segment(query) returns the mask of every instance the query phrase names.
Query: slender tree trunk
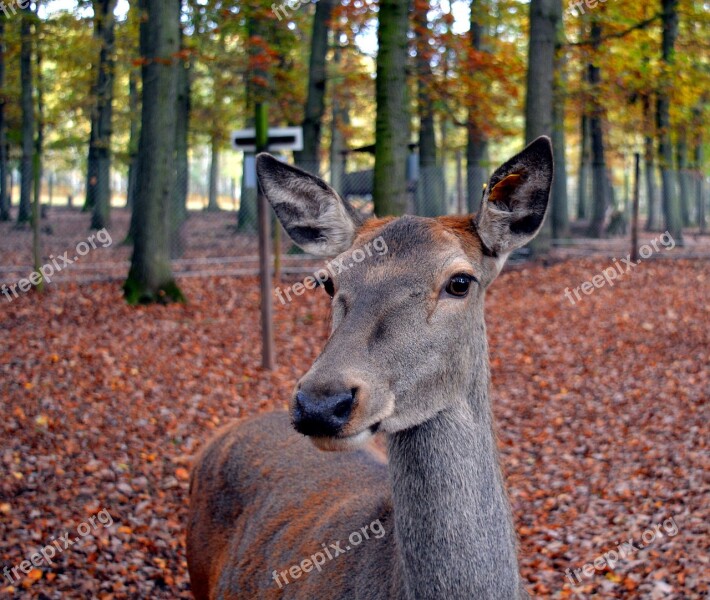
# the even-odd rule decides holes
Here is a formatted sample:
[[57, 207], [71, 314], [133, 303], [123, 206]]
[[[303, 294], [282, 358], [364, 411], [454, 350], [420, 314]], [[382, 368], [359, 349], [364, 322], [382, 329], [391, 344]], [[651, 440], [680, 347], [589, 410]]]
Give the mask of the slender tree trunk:
[[[189, 61], [181, 59], [176, 63], [177, 75], [176, 125], [176, 137], [175, 146], [176, 164], [175, 185], [171, 215], [171, 257], [176, 258], [182, 255], [184, 248], [183, 225], [187, 217], [187, 204], [189, 180], [188, 137], [189, 130], [190, 108], [191, 73]], [[181, 49], [184, 49], [184, 33], [181, 32]]]
[[0, 90], [3, 90], [0, 94], [0, 221], [6, 221], [10, 220], [10, 199], [8, 191], [8, 166], [7, 123], [5, 112], [6, 100], [4, 91], [5, 87], [5, 62], [6, 44], [5, 27], [7, 18], [4, 14], [0, 16]]
[[23, 223], [29, 221], [31, 217], [31, 201], [33, 186], [33, 158], [35, 129], [34, 108], [32, 93], [33, 84], [32, 69], [32, 23], [35, 17], [29, 7], [21, 10], [21, 39], [20, 62], [21, 94], [22, 126], [22, 154], [20, 168], [20, 200], [18, 216], [18, 223]]
[[138, 158], [138, 150], [140, 126], [140, 103], [138, 87], [138, 82], [139, 74], [136, 69], [131, 69], [129, 76], [129, 96], [130, 126], [128, 147], [129, 163], [127, 191], [127, 206], [132, 209], [134, 205], [134, 197], [136, 186]]
[[424, 216], [436, 216], [446, 213], [444, 182], [438, 165], [433, 104], [434, 104], [430, 89], [433, 78], [431, 63], [431, 50], [427, 16], [430, 9], [430, 0], [414, 0], [414, 21], [417, 57], [416, 59], [418, 94], [419, 132], [419, 174], [417, 214]]
[[115, 35], [115, 21], [114, 12], [117, 0], [95, 0], [93, 4], [94, 10], [94, 37], [98, 40], [100, 47], [94, 88], [95, 104], [92, 115], [92, 130], [90, 135], [89, 150], [87, 165], [87, 194], [86, 205], [92, 209], [91, 227], [96, 230], [109, 226], [111, 193], [110, 169], [111, 159], [112, 109], [113, 102], [115, 65], [114, 55]]
[[577, 218], [581, 220], [588, 218], [590, 213], [589, 206], [589, 185], [591, 166], [591, 139], [589, 123], [589, 118], [587, 114], [582, 114], [580, 125], [581, 138], [580, 157], [580, 162], [578, 180], [578, 185]]
[[598, 87], [601, 81], [601, 75], [598, 60], [602, 29], [601, 25], [595, 18], [592, 22], [590, 35], [593, 54], [593, 59], [588, 66], [587, 71], [588, 81], [591, 87], [591, 95], [592, 111], [590, 117], [590, 129], [592, 160], [592, 206], [591, 219], [588, 232], [590, 236], [597, 238], [603, 237], [606, 212], [609, 203], [608, 194], [608, 184], [602, 124], [603, 108], [600, 101]]
[[[331, 177], [330, 184], [338, 193], [343, 193], [343, 187], [346, 163], [345, 157], [346, 143], [345, 137], [343, 134], [343, 127], [349, 125], [349, 113], [345, 94], [341, 93], [339, 89], [334, 86], [332, 98], [331, 138], [330, 155]], [[337, 36], [334, 50], [333, 61], [340, 74], [342, 58], [342, 52], [337, 40]]]
[[217, 202], [217, 191], [219, 168], [219, 152], [220, 154], [218, 134], [214, 132], [211, 137], [210, 150], [210, 163], [208, 183], [208, 202], [207, 211], [216, 211], [220, 209]]
[[568, 237], [569, 230], [566, 154], [565, 133], [565, 110], [567, 79], [566, 72], [565, 40], [561, 0], [557, 0], [559, 18], [557, 22], [556, 43], [554, 70], [553, 106], [552, 113], [552, 141], [555, 164], [552, 191], [552, 212], [551, 216], [552, 226], [552, 238], [557, 239]]
[[695, 195], [697, 219], [700, 233], [705, 234], [707, 227], [707, 223], [706, 206], [704, 194], [703, 148], [702, 125], [702, 108], [699, 106], [694, 108], [693, 113], [693, 117], [695, 136], [694, 143], [695, 191]]
[[657, 96], [656, 118], [659, 141], [658, 154], [662, 180], [662, 202], [664, 215], [665, 227], [678, 245], [682, 245], [682, 216], [679, 196], [675, 193], [673, 171], [673, 155], [670, 126], [670, 89], [672, 84], [670, 71], [674, 62], [674, 46], [678, 31], [678, 17], [677, 8], [678, 0], [661, 0], [663, 28], [662, 43], [663, 80], [659, 82]]
[[[33, 197], [31, 221], [33, 234], [32, 238], [33, 258], [33, 265], [34, 271], [39, 272], [42, 265], [41, 240], [41, 222], [42, 216], [41, 197], [42, 161], [44, 126], [44, 110], [42, 68], [42, 55], [40, 41], [41, 37], [40, 30], [40, 21], [37, 14], [35, 21], [34, 36], [36, 41], [35, 54], [37, 101], [36, 118], [36, 136], [34, 142], [34, 151], [32, 163], [33, 175]], [[44, 292], [44, 280], [42, 276], [36, 286], [37, 291]], [[40, 5], [35, 4], [37, 11]]]
[[690, 202], [690, 183], [688, 177], [689, 170], [688, 157], [687, 131], [685, 127], [681, 127], [678, 132], [677, 141], [677, 167], [682, 222], [685, 227], [691, 225]]
[[[553, 128], [554, 81], [555, 55], [558, 22], [561, 18], [561, 5], [559, 0], [530, 0], [530, 34], [528, 52], [528, 61], [525, 115], [526, 122], [525, 131], [526, 143], [530, 142], [541, 135], [551, 135]], [[549, 251], [552, 234], [552, 219], [548, 216], [536, 238], [530, 246], [534, 254], [543, 254]]]
[[303, 150], [295, 153], [295, 159], [297, 164], [310, 172], [318, 174], [320, 170], [320, 148], [322, 121], [325, 111], [326, 71], [326, 57], [328, 49], [328, 38], [329, 26], [334, 0], [319, 0], [316, 5], [312, 32], [308, 79], [308, 88], [303, 125]]
[[[488, 179], [486, 164], [488, 145], [488, 140], [480, 122], [482, 118], [480, 107], [473, 105], [468, 109], [467, 126], [467, 138], [466, 157], [467, 161], [466, 178], [468, 209], [471, 213], [478, 211], [483, 191], [483, 186]], [[488, 7], [483, 0], [470, 0], [470, 46], [475, 53], [483, 52], [483, 42], [484, 28], [482, 23], [485, 17]]]
[[142, 111], [137, 188], [133, 213], [134, 247], [130, 270], [123, 289], [127, 300], [131, 304], [183, 300], [183, 295], [174, 281], [170, 260], [170, 248], [169, 213], [174, 192], [177, 77], [175, 63], [180, 47], [180, 4], [172, 0], [140, 0], [140, 8], [143, 14], [141, 25], [140, 44], [143, 62], [142, 73], [143, 88]]
[[375, 211], [379, 216], [403, 214], [407, 210], [408, 199], [406, 173], [409, 140], [410, 114], [406, 75], [408, 52], [408, 14], [411, 0], [381, 0], [379, 10], [378, 45], [376, 91], [377, 108], [375, 142], [375, 160], [373, 192]]
[[658, 227], [658, 202], [655, 176], [654, 153], [654, 147], [652, 131], [653, 129], [653, 122], [650, 99], [649, 95], [644, 95], [643, 100], [644, 146], [644, 171], [648, 211], [645, 231], [652, 231]]

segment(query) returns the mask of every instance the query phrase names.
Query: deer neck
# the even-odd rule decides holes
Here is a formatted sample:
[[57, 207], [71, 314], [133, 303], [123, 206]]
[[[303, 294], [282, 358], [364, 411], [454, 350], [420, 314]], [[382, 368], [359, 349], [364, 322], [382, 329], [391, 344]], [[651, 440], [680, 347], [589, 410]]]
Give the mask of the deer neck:
[[420, 426], [391, 435], [388, 439], [395, 519], [395, 533], [403, 579], [404, 597], [413, 599], [456, 598], [513, 598], [519, 595], [520, 583], [516, 552], [516, 540], [499, 464], [488, 393], [489, 379], [486, 353], [476, 371], [462, 387], [468, 396]]

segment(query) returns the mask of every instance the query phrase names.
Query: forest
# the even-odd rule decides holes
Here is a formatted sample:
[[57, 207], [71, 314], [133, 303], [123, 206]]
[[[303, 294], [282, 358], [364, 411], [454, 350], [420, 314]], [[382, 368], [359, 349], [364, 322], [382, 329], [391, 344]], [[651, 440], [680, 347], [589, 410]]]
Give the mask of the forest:
[[[322, 0], [312, 3], [138, 2], [41, 2], [6, 5], [0, 23], [3, 49], [0, 65], [0, 219], [26, 223], [47, 204], [73, 204], [90, 213], [93, 230], [109, 226], [113, 208], [131, 209], [130, 242], [136, 244], [134, 271], [162, 273], [149, 287], [169, 285], [170, 257], [180, 257], [182, 229], [191, 211], [232, 209], [237, 232], [255, 232], [256, 188], [247, 172], [254, 167], [247, 154], [230, 150], [230, 131], [254, 126], [255, 106], [268, 102], [268, 126], [302, 126], [303, 145], [292, 157], [299, 166], [324, 176], [337, 191], [380, 216], [410, 213], [427, 216], [476, 211], [486, 177], [500, 156], [543, 133], [553, 138], [556, 169], [551, 214], [533, 248], [539, 254], [574, 237], [602, 238], [626, 233], [631, 222], [635, 154], [641, 155], [640, 226], [645, 231], [667, 231], [682, 245], [684, 227], [707, 231], [706, 152], [708, 118], [708, 10], [702, 1], [678, 0], [649, 3], [582, 1], [565, 6], [553, 0], [448, 2], [431, 0], [370, 2]], [[133, 295], [148, 298], [152, 292], [143, 280]]]
[[[207, 598], [205, 567], [240, 589], [229, 598], [351, 598], [348, 577], [362, 576], [363, 597], [392, 583], [400, 598], [513, 597], [501, 591], [517, 587], [535, 598], [707, 598], [707, 553], [710, 525], [707, 481], [708, 359], [710, 120], [710, 12], [707, 0], [250, 0], [1, 0], [0, 5], [0, 330], [0, 597], [19, 600], [57, 598]], [[368, 500], [370, 467], [345, 468], [359, 452], [320, 452], [314, 430], [296, 424], [317, 414], [300, 386], [323, 363], [352, 383], [326, 397], [332, 420], [361, 414], [369, 402], [422, 404], [403, 431], [382, 418], [354, 436], [393, 470], [392, 486], [434, 464], [401, 505]], [[239, 513], [231, 484], [241, 453], [204, 450], [213, 435], [236, 422], [288, 410], [293, 418], [289, 446], [274, 438], [276, 427], [261, 430], [253, 482], [283, 477], [266, 508], [294, 499], [304, 482], [326, 477], [326, 490], [284, 513]], [[484, 443], [473, 452], [458, 429], [437, 446], [406, 446], [407, 437], [447, 423], [451, 398], [464, 382], [483, 404]], [[407, 538], [408, 529], [437, 522], [476, 477], [476, 492], [492, 502], [467, 512], [465, 526]], [[358, 547], [320, 564], [314, 558], [337, 538], [322, 526], [375, 505], [382, 513], [338, 534], [359, 533]], [[200, 537], [200, 518], [251, 515], [244, 528], [223, 524]], [[461, 530], [495, 548], [466, 554], [450, 549]], [[400, 568], [365, 570], [409, 540]], [[246, 531], [252, 539], [219, 556], [210, 548]], [[227, 563], [241, 552], [245, 562], [233, 578]], [[366, 384], [400, 393], [361, 394]], [[511, 195], [532, 187], [534, 201]], [[319, 455], [323, 469], [307, 468]], [[400, 392], [413, 380], [417, 393]]]

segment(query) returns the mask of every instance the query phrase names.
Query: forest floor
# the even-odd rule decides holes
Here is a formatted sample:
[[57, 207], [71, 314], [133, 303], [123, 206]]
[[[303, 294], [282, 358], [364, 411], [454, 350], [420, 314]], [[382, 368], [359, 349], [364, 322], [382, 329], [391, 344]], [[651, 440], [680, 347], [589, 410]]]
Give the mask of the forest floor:
[[[236, 418], [285, 407], [294, 384], [316, 357], [327, 336], [328, 300], [318, 288], [275, 308], [277, 367], [272, 373], [261, 370], [257, 279], [216, 276], [180, 280], [189, 304], [130, 308], [122, 302], [120, 281], [49, 284], [45, 294], [27, 293], [9, 303], [0, 295], [0, 325], [6, 339], [0, 351], [0, 570], [9, 566], [10, 577], [0, 574], [0, 598], [191, 598], [184, 551], [188, 479], [191, 458], [215, 429]], [[546, 266], [532, 263], [503, 273], [486, 296], [492, 374], [492, 394], [504, 471], [520, 540], [521, 570], [532, 596], [543, 598], [707, 598], [710, 522], [708, 438], [710, 272], [708, 260], [677, 258], [661, 245], [660, 251], [613, 282], [572, 303], [564, 294], [613, 265], [607, 257], [571, 258]], [[630, 541], [635, 545], [610, 568], [583, 568]], [[16, 569], [42, 547], [62, 548], [48, 562], [37, 556], [28, 575]], [[80, 540], [64, 549], [66, 535]]]

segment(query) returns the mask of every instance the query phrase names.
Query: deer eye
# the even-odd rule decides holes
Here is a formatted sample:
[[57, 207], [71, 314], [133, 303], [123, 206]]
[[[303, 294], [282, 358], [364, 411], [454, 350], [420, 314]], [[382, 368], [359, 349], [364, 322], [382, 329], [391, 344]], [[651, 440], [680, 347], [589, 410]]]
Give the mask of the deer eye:
[[445, 291], [449, 294], [456, 297], [465, 297], [468, 293], [470, 285], [474, 278], [467, 274], [456, 274], [450, 278], [446, 286]]
[[323, 287], [328, 295], [329, 295], [332, 299], [335, 293], [334, 286], [333, 282], [331, 278], [329, 278], [324, 281], [323, 282]]

